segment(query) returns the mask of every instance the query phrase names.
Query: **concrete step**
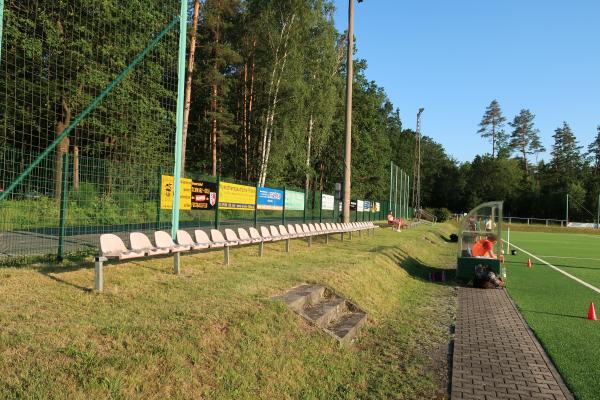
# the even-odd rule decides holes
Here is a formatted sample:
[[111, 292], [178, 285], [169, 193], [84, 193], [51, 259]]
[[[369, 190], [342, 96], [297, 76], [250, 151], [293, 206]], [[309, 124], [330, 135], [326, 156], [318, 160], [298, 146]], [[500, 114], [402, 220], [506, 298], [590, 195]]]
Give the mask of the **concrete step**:
[[367, 314], [352, 303], [339, 296], [332, 290], [322, 285], [302, 284], [291, 289], [284, 294], [273, 298], [275, 300], [284, 301], [290, 308], [310, 322], [323, 330], [341, 343], [347, 343], [352, 341], [357, 335], [362, 325], [366, 322]]
[[306, 284], [302, 284], [291, 289], [283, 295], [275, 297], [272, 299], [282, 301], [288, 305], [293, 310], [298, 313], [301, 313], [303, 309], [307, 306], [313, 305], [319, 302], [323, 296], [326, 288], [322, 285]]
[[367, 319], [367, 314], [363, 312], [347, 312], [338, 319], [330, 323], [326, 328], [329, 331], [342, 343], [349, 343], [357, 336], [360, 329], [365, 323]]
[[326, 326], [330, 324], [330, 322], [339, 318], [345, 313], [347, 312], [347, 304], [345, 300], [337, 296], [333, 296], [328, 298], [323, 298], [317, 303], [313, 305], [307, 305], [302, 311], [303, 314], [316, 325], [322, 328], [326, 328]]

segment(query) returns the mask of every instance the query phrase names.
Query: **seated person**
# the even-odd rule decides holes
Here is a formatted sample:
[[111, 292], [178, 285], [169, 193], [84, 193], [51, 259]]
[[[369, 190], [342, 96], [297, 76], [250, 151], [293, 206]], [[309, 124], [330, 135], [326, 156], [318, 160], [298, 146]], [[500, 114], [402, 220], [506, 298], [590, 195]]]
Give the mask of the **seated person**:
[[395, 221], [395, 219], [393, 215], [392, 211], [389, 211], [387, 215], [387, 219], [388, 225], [393, 225]]
[[475, 275], [473, 281], [473, 286], [477, 288], [490, 289], [496, 288], [500, 288], [504, 287], [504, 281], [499, 277], [491, 270], [489, 266], [477, 265], [475, 268]]
[[493, 253], [493, 248], [497, 241], [497, 239], [494, 234], [489, 234], [486, 238], [479, 240], [472, 246], [471, 253], [472, 257], [484, 257], [496, 259], [498, 257]]

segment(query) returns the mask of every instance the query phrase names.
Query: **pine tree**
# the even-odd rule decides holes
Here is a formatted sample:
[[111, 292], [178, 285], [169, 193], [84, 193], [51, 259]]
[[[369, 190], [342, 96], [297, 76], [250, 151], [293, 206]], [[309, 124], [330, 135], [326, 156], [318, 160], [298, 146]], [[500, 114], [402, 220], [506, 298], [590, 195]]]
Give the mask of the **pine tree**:
[[495, 157], [497, 149], [499, 150], [499, 145], [506, 142], [507, 139], [505, 131], [501, 129], [506, 121], [506, 119], [503, 115], [499, 104], [497, 100], [493, 100], [487, 108], [483, 117], [479, 125], [480, 127], [478, 133], [484, 138], [489, 138], [492, 144], [492, 157]]
[[513, 128], [513, 132], [511, 133], [510, 148], [515, 151], [521, 154], [524, 168], [526, 175], [528, 172], [528, 161], [527, 156], [533, 153], [532, 142], [539, 142], [539, 131], [534, 126], [534, 121], [535, 115], [531, 113], [528, 109], [522, 109], [518, 115], [514, 117], [513, 121], [509, 125]]
[[568, 179], [575, 179], [582, 164], [582, 159], [580, 151], [582, 147], [578, 145], [576, 138], [569, 125], [564, 121], [562, 127], [557, 128], [553, 137], [555, 141], [553, 147], [551, 165], [558, 176]]
[[587, 156], [591, 158], [593, 163], [594, 169], [594, 174], [599, 176], [600, 170], [600, 124], [597, 128], [597, 134], [594, 140], [588, 147]]

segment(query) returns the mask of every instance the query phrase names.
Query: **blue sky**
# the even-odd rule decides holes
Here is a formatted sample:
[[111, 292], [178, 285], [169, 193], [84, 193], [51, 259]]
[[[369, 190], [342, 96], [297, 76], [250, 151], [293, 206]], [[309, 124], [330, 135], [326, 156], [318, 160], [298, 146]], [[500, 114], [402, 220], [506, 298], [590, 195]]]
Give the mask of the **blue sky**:
[[[536, 116], [535, 120], [545, 146], [550, 151], [554, 131], [564, 120], [570, 124], [581, 145], [587, 146], [593, 139], [600, 121], [600, 0], [412, 0], [366, 0], [359, 4], [355, 1], [355, 34], [357, 39], [358, 57], [368, 61], [367, 77], [384, 87], [391, 100], [400, 110], [404, 126], [414, 129], [417, 109], [421, 106], [426, 108], [423, 118], [423, 132], [444, 146], [450, 155], [461, 161], [471, 160], [476, 154], [491, 153], [491, 145], [477, 135], [478, 125], [487, 106], [493, 98], [499, 101], [505, 116], [509, 121], [523, 108], [529, 108]], [[340, 31], [346, 30], [348, 0], [334, 0], [336, 7], [336, 25]], [[542, 157], [550, 159], [549, 152]]]

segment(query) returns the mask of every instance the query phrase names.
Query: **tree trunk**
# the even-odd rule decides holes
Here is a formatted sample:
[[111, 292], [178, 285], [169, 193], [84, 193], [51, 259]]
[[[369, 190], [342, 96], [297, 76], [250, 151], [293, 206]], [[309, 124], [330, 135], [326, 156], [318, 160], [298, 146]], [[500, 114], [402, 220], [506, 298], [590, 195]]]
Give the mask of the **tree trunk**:
[[[59, 143], [56, 149], [55, 156], [55, 184], [54, 197], [56, 201], [60, 201], [62, 184], [63, 164], [63, 155], [68, 153], [70, 141], [68, 136], [65, 136]], [[55, 131], [56, 137], [60, 136], [70, 124], [72, 115], [71, 109], [68, 105], [64, 98], [61, 100], [62, 110], [62, 119], [56, 124]]]
[[79, 188], [79, 147], [75, 146], [73, 150], [73, 190], [78, 192]]
[[183, 122], [182, 147], [181, 170], [183, 176], [185, 170], [186, 158], [187, 132], [188, 132], [189, 117], [191, 105], [192, 85], [192, 78], [193, 74], [196, 45], [196, 41], [200, 4], [200, 0], [195, 0], [190, 44], [190, 48], [187, 67], [187, 72], [185, 94], [185, 104]]
[[[268, 109], [263, 141], [263, 146], [261, 169], [261, 174], [259, 180], [259, 185], [264, 186], [266, 181], [270, 151], [274, 128], [274, 119], [276, 111], [276, 107], [278, 102], [278, 95], [282, 77], [284, 72], [288, 54], [288, 46], [292, 25], [295, 19], [295, 13], [290, 17], [290, 21], [283, 24], [281, 35], [281, 38], [285, 37], [283, 45], [284, 53], [281, 59], [281, 66], [274, 89], [272, 103]], [[279, 63], [276, 57], [272, 78], [275, 77], [277, 66]], [[287, 34], [285, 32], [287, 26]]]
[[495, 153], [496, 147], [496, 123], [494, 119], [492, 122], [492, 147], [493, 145], [492, 154], [492, 158], [495, 158], [496, 151]]
[[216, 116], [217, 108], [217, 98], [218, 91], [216, 83], [213, 82], [211, 92], [211, 110], [213, 114], [212, 118], [211, 141], [212, 165], [212, 176], [217, 176], [217, 130], [218, 128]]
[[[218, 159], [217, 155], [218, 135], [218, 124], [216, 115], [218, 110], [217, 95], [218, 97], [218, 88], [216, 80], [211, 83], [211, 102], [212, 120], [211, 139], [212, 161], [212, 176], [217, 176], [217, 169]], [[218, 73], [217, 54], [217, 48], [219, 44], [219, 36], [218, 21], [217, 23], [217, 27], [213, 34], [215, 45], [212, 52], [213, 58], [215, 61], [213, 67], [215, 77]]]
[[244, 176], [247, 181], [248, 179], [248, 150], [249, 146], [248, 133], [248, 106], [247, 102], [248, 98], [248, 89], [247, 85], [248, 81], [248, 65], [249, 64], [245, 63], [243, 73], [243, 91], [242, 132], [243, 148], [244, 170]]
[[307, 172], [306, 173], [305, 189], [309, 190], [308, 189], [310, 184], [310, 175], [308, 171], [310, 167], [311, 154], [312, 136], [314, 124], [313, 114], [311, 113], [309, 120], [308, 135], [307, 144], [306, 167]]
[[[248, 115], [247, 134], [249, 147], [252, 149], [252, 131], [253, 113], [254, 93], [255, 71], [255, 59], [256, 39], [253, 40], [252, 57], [252, 62], [250, 78], [250, 87], [248, 109]], [[252, 163], [250, 167], [252, 176], [255, 177], [256, 175], [255, 167], [256, 163]], [[248, 176], [246, 180], [250, 180], [250, 176]], [[251, 163], [250, 159], [248, 163]], [[252, 150], [253, 154], [255, 152]]]

